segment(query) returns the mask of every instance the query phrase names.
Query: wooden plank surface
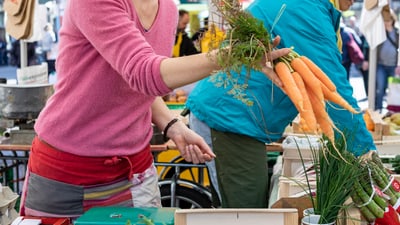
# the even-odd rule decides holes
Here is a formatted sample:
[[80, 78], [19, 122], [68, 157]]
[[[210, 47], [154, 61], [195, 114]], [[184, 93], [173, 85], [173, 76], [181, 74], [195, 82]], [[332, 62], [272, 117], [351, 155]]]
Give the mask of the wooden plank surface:
[[0, 144], [0, 150], [4, 150], [19, 151], [29, 151], [31, 146], [32, 145], [21, 145], [5, 144]]
[[[25, 145], [5, 144], [0, 144], [0, 150], [22, 151], [29, 151], [31, 147], [31, 145]], [[172, 140], [169, 140], [169, 141], [163, 144], [159, 145], [151, 145], [151, 150], [156, 152], [163, 151], [171, 149], [177, 149], [176, 145], [175, 144]], [[281, 152], [283, 151], [281, 144], [277, 143], [273, 143], [271, 144], [267, 144], [266, 147], [266, 151]]]
[[289, 209], [238, 209], [232, 208], [230, 209], [178, 209], [175, 213], [175, 225], [199, 225], [208, 224], [231, 225], [248, 225], [246, 224], [257, 225], [271, 224], [278, 225], [298, 225], [298, 210], [293, 208]]

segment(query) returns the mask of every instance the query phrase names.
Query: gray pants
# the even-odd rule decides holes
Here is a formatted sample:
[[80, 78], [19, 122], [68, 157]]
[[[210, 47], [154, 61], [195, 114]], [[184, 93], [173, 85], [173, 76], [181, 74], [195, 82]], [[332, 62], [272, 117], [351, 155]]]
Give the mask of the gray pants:
[[[189, 120], [189, 124], [190, 128], [204, 138], [206, 142], [212, 150], [212, 146], [211, 131], [207, 124], [206, 124], [198, 119], [193, 113], [190, 113]], [[206, 163], [207, 168], [208, 168], [210, 180], [217, 194], [219, 199], [221, 199], [221, 196], [219, 191], [219, 187], [217, 179], [217, 174], [214, 160], [211, 161]]]

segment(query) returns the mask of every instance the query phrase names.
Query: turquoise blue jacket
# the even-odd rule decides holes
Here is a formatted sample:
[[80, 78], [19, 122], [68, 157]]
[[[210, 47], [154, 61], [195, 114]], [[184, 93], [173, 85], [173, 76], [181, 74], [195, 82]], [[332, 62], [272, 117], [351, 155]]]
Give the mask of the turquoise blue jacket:
[[[253, 106], [249, 106], [237, 99], [230, 92], [232, 85], [218, 87], [217, 80], [227, 76], [221, 73], [200, 81], [190, 95], [186, 104], [189, 109], [201, 120], [213, 128], [220, 131], [237, 133], [255, 138], [266, 143], [275, 141], [282, 137], [285, 127], [295, 118], [298, 113], [291, 101], [280, 89], [273, 85], [267, 77], [259, 72], [253, 70], [248, 81], [245, 75], [234, 74], [234, 79], [238, 80], [239, 84], [248, 83], [248, 87], [244, 89], [242, 94], [249, 100], [253, 102]], [[356, 99], [352, 98], [353, 90], [346, 77], [346, 72], [341, 63], [341, 55], [338, 49], [336, 31], [339, 26], [340, 14], [328, 0], [255, 0], [247, 9], [256, 17], [263, 21], [269, 31], [283, 4], [287, 4], [285, 10], [272, 32], [272, 36], [281, 36], [280, 48], [292, 46], [297, 53], [307, 56], [323, 69], [336, 85], [339, 92], [353, 107], [358, 108]], [[347, 135], [348, 149], [358, 156], [366, 151], [376, 149], [371, 136], [365, 125], [361, 114], [355, 115], [328, 105], [327, 111], [337, 127]]]

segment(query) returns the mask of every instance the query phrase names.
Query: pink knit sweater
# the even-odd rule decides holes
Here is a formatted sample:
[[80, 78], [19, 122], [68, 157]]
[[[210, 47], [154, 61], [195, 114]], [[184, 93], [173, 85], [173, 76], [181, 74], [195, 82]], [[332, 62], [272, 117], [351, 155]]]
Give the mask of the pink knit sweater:
[[56, 63], [57, 81], [54, 94], [49, 100], [36, 121], [35, 129], [39, 137], [56, 148], [74, 154], [84, 156], [103, 156], [128, 155], [141, 151], [148, 145], [152, 135], [150, 107], [155, 97], [164, 95], [171, 91], [162, 80], [160, 73], [160, 64], [163, 59], [171, 55], [177, 24], [178, 15], [175, 3], [171, 0], [159, 0], [160, 7], [156, 18], [151, 28], [146, 31], [141, 25], [134, 8], [130, 0], [69, 0], [66, 7], [60, 32], [59, 53]]

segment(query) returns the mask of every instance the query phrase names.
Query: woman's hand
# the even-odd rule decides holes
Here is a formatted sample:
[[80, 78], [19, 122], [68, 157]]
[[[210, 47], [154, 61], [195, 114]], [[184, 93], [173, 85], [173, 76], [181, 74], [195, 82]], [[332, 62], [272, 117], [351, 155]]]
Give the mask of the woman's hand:
[[181, 121], [178, 121], [168, 129], [168, 135], [174, 142], [179, 150], [181, 155], [187, 162], [191, 162], [195, 164], [202, 163], [207, 161], [211, 161], [215, 156], [215, 155], [207, 144], [202, 137], [187, 127], [188, 126]]
[[[263, 64], [262, 72], [275, 84], [281, 88], [283, 87], [282, 81], [279, 78], [275, 72], [273, 68], [273, 60], [274, 60], [282, 56], [284, 56], [290, 53], [291, 49], [289, 48], [285, 48], [281, 49], [277, 49], [273, 50], [266, 55], [266, 62], [264, 66]], [[280, 36], [277, 36], [273, 41], [273, 47], [275, 47], [279, 44], [280, 40]]]

